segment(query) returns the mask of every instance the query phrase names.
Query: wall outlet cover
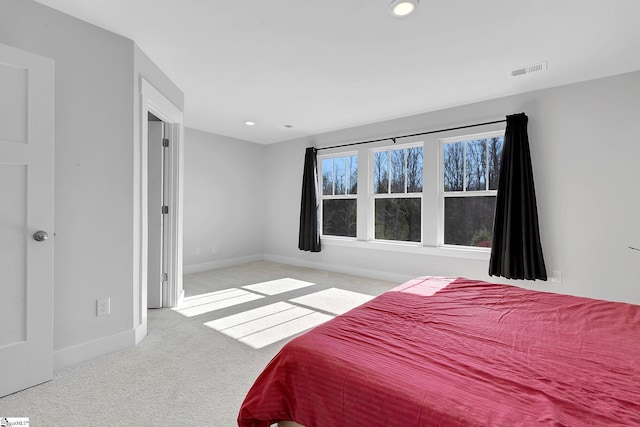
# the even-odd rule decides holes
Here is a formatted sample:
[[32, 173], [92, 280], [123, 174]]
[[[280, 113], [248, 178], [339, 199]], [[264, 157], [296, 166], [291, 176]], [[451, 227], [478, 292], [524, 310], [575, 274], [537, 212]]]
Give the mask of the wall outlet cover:
[[104, 298], [102, 299], [98, 299], [96, 305], [97, 316], [102, 316], [110, 314], [110, 298]]

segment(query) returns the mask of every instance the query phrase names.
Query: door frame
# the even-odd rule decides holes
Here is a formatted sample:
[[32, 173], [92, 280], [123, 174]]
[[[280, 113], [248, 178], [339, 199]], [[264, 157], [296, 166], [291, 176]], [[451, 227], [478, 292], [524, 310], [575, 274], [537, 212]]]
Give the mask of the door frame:
[[166, 241], [168, 279], [163, 290], [163, 307], [175, 307], [180, 304], [184, 296], [182, 277], [183, 271], [183, 181], [184, 123], [183, 112], [143, 77], [140, 76], [140, 127], [141, 135], [134, 154], [134, 246], [134, 276], [134, 317], [135, 343], [138, 344], [147, 334], [147, 280], [148, 246], [148, 115], [149, 111], [165, 123], [170, 144], [167, 150], [168, 160], [165, 173], [168, 197], [169, 212], [166, 219], [168, 221]]

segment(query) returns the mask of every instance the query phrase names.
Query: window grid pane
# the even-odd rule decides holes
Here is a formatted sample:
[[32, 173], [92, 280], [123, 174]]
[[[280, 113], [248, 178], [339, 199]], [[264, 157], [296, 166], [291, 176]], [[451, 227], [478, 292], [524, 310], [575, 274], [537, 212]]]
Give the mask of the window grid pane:
[[390, 158], [390, 168], [391, 172], [390, 177], [390, 193], [406, 193], [406, 171], [405, 150], [392, 150]]
[[322, 195], [333, 195], [333, 158], [322, 159]]
[[327, 235], [347, 237], [356, 237], [357, 224], [356, 220], [357, 206], [357, 199], [327, 199], [323, 200], [322, 210], [323, 223], [322, 225], [323, 235]]
[[423, 175], [424, 171], [423, 162], [423, 147], [415, 147], [407, 149], [401, 149], [380, 151], [374, 153], [374, 194], [385, 194], [420, 193], [423, 189]]
[[464, 183], [464, 143], [460, 142], [444, 144], [443, 151], [444, 151], [443, 160], [443, 177], [444, 191], [447, 192], [462, 191]]
[[374, 193], [378, 194], [387, 193], [389, 192], [389, 157], [387, 151], [382, 151], [374, 153]]
[[421, 205], [422, 199], [418, 197], [413, 198], [379, 198], [374, 200], [375, 220], [375, 239], [414, 242], [421, 242]]
[[334, 194], [336, 195], [340, 194], [341, 195], [346, 193], [346, 184], [345, 161], [345, 157], [340, 157], [338, 158], [334, 158]]
[[348, 158], [349, 168], [348, 166], [349, 175], [348, 173], [349, 180], [348, 185], [348, 189], [347, 194], [357, 194], [357, 181], [358, 163], [357, 156], [351, 156]]
[[487, 169], [486, 165], [487, 161], [487, 142], [485, 138], [481, 140], [466, 141], [465, 171], [466, 179], [466, 191], [485, 191], [487, 188]]
[[422, 147], [416, 147], [407, 150], [407, 192], [412, 193], [423, 192], [423, 174], [424, 170], [423, 165], [423, 151]]
[[477, 196], [475, 197], [447, 197], [444, 201], [444, 243], [450, 245], [457, 245], [477, 247], [491, 247], [495, 204], [496, 196]]
[[498, 178], [500, 171], [500, 165], [501, 159], [504, 140], [503, 136], [488, 139], [488, 163], [489, 185], [489, 190], [497, 190], [498, 182]]

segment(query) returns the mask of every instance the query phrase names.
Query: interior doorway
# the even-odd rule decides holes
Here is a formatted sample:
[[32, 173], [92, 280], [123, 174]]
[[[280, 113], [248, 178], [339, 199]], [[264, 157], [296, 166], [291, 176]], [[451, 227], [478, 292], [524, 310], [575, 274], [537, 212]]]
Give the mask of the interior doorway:
[[166, 124], [149, 111], [148, 119], [148, 235], [147, 308], [161, 308], [163, 304], [163, 294], [167, 292], [166, 287], [168, 279], [167, 268], [167, 251], [166, 238], [167, 234], [165, 217], [168, 213], [168, 201], [166, 177], [168, 155], [166, 151], [168, 143]]
[[[161, 246], [155, 243], [151, 250], [162, 255], [161, 261], [162, 271], [154, 267], [154, 271], [160, 271], [162, 281], [161, 290], [162, 307], [169, 308], [179, 306], [184, 296], [182, 275], [183, 269], [182, 221], [183, 215], [183, 149], [184, 139], [183, 112], [141, 75], [140, 80], [141, 109], [139, 117], [141, 138], [134, 148], [134, 276], [134, 312], [135, 344], [141, 342], [147, 334], [147, 316], [148, 300], [147, 295], [149, 288], [158, 289], [157, 285], [148, 286], [149, 259], [158, 259], [155, 254], [149, 255], [149, 219], [158, 212], [158, 206], [149, 206], [149, 180], [158, 182], [158, 176], [162, 176], [164, 202], [159, 205], [167, 214], [160, 212], [162, 223], [162, 239], [164, 250], [160, 251]], [[149, 161], [149, 132], [155, 125], [149, 125], [150, 117], [162, 128], [162, 142], [168, 141], [168, 147], [163, 147], [164, 162]], [[165, 167], [163, 172], [149, 172], [150, 164], [155, 166], [161, 164]], [[151, 148], [156, 148], [155, 143]], [[156, 239], [158, 234], [154, 232]]]

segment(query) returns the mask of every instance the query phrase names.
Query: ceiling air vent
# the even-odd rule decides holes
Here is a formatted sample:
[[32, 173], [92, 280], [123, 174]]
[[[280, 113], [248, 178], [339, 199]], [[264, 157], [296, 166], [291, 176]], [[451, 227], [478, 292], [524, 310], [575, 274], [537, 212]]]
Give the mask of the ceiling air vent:
[[511, 71], [511, 76], [513, 77], [517, 77], [523, 75], [541, 71], [543, 71], [547, 70], [547, 61], [545, 61], [540, 63], [531, 65], [517, 69]]

